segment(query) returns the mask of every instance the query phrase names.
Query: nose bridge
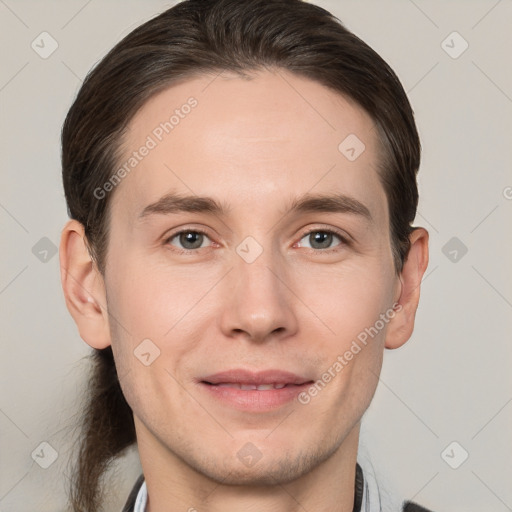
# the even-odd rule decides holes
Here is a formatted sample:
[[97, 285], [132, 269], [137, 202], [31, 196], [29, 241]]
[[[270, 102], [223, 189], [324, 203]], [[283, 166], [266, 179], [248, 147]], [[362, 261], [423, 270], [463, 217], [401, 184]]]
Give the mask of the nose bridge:
[[[242, 259], [236, 263], [234, 271], [235, 277], [239, 285], [239, 291], [249, 299], [253, 298], [258, 299], [260, 294], [267, 298], [267, 303], [277, 299], [281, 292], [278, 279], [276, 276], [280, 273], [274, 269], [280, 266], [277, 261], [277, 257], [272, 255], [270, 250], [262, 252], [254, 261], [250, 263]], [[264, 305], [260, 302], [259, 304]]]
[[285, 266], [277, 251], [257, 245], [254, 240], [246, 239], [237, 247], [234, 262], [234, 268], [229, 274], [230, 297], [224, 309], [222, 327], [227, 335], [244, 332], [250, 339], [262, 341], [279, 332], [281, 336], [296, 330], [296, 321], [291, 300], [292, 296], [284, 283], [286, 279], [284, 275]]

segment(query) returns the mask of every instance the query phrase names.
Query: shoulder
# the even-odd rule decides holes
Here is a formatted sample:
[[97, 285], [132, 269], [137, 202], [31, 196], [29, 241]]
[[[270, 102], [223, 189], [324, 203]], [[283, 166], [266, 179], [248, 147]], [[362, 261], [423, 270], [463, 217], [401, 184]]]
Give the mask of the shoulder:
[[382, 510], [382, 499], [386, 499], [386, 510], [400, 511], [405, 512], [434, 512], [409, 500], [405, 500], [401, 497], [389, 492], [389, 488], [385, 493], [381, 488], [371, 463], [367, 464], [364, 470], [358, 461], [356, 466], [354, 512], [362, 512], [368, 510]]
[[409, 501], [405, 501], [403, 505], [403, 512], [432, 512], [432, 511], [421, 506], [415, 503]]

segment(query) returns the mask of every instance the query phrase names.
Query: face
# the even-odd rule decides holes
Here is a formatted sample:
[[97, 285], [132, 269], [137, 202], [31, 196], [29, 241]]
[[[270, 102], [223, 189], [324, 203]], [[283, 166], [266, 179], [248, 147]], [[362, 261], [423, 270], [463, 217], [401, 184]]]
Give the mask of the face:
[[400, 282], [393, 269], [387, 200], [376, 170], [380, 162], [378, 139], [372, 120], [359, 107], [317, 83], [282, 71], [265, 71], [247, 80], [228, 74], [197, 77], [163, 91], [146, 103], [132, 120], [124, 140], [120, 167], [137, 153], [137, 162], [112, 192], [109, 241], [104, 278], [113, 351], [124, 395], [133, 410], [140, 450], [154, 453], [156, 464], [179, 461], [195, 471], [224, 483], [277, 483], [300, 477], [341, 451], [358, 430], [359, 421], [374, 394], [392, 308], [400, 292]]

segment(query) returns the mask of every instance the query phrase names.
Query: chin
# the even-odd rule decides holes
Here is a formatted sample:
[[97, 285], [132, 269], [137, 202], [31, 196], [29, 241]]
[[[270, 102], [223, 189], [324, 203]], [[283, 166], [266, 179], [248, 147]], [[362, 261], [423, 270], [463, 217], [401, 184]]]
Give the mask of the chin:
[[280, 484], [286, 484], [296, 480], [309, 473], [318, 465], [330, 457], [333, 450], [321, 452], [318, 448], [314, 453], [300, 453], [292, 456], [283, 454], [281, 458], [274, 452], [273, 460], [265, 459], [264, 455], [250, 466], [241, 462], [237, 456], [229, 460], [225, 458], [223, 464], [219, 464], [217, 460], [203, 460], [199, 464], [189, 460], [190, 467], [219, 484], [238, 486], [274, 486]]

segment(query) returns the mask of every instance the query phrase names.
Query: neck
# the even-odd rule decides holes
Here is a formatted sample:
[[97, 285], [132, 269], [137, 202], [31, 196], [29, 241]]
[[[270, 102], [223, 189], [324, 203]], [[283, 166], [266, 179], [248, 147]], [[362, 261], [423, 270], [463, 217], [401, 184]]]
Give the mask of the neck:
[[280, 481], [276, 479], [271, 483], [261, 484], [227, 485], [220, 479], [211, 477], [192, 467], [162, 444], [135, 417], [139, 453], [148, 493], [146, 512], [238, 512], [242, 510], [265, 510], [271, 512], [301, 512], [308, 510], [319, 512], [353, 512], [355, 471], [360, 423], [356, 424], [343, 441], [333, 452], [303, 475], [290, 481]]

